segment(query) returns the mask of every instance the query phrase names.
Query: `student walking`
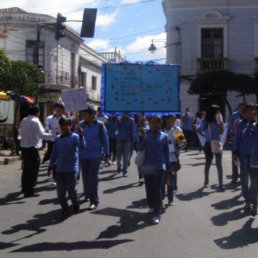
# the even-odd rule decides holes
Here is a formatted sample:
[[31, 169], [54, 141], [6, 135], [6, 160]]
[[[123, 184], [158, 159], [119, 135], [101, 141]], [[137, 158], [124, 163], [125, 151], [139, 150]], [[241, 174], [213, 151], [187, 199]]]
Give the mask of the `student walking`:
[[89, 105], [86, 110], [81, 111], [81, 115], [83, 120], [79, 123], [82, 128], [82, 134], [84, 137], [87, 144], [85, 149], [80, 149], [79, 156], [83, 182], [85, 201], [90, 200], [90, 204], [89, 208], [92, 210], [96, 209], [99, 203], [98, 190], [98, 185], [99, 181], [98, 177], [99, 169], [102, 159], [104, 153], [106, 163], [110, 162], [109, 161], [109, 149], [108, 136], [106, 128], [104, 124], [95, 120], [95, 112], [94, 108]]
[[75, 133], [71, 132], [72, 122], [70, 118], [66, 118], [62, 117], [59, 121], [61, 131], [61, 135], [57, 136], [56, 140], [53, 147], [49, 166], [48, 171], [48, 177], [51, 171], [55, 171], [56, 175], [57, 189], [57, 194], [59, 202], [62, 208], [62, 212], [61, 219], [66, 219], [69, 215], [68, 202], [67, 204], [66, 191], [67, 191], [73, 205], [73, 212], [77, 214], [79, 210], [79, 206], [76, 187], [79, 161], [79, 146], [81, 149], [85, 148], [85, 143], [84, 138], [81, 134], [81, 129], [79, 126], [77, 129], [79, 135]]
[[204, 187], [207, 188], [209, 187], [209, 172], [210, 168], [214, 155], [215, 155], [217, 171], [218, 171], [219, 187], [219, 191], [224, 191], [223, 184], [223, 180], [222, 157], [222, 152], [214, 153], [212, 152], [211, 145], [211, 140], [220, 140], [220, 135], [223, 134], [224, 128], [224, 124], [221, 118], [221, 114], [220, 111], [219, 106], [215, 105], [211, 105], [208, 110], [206, 116], [206, 117], [202, 124], [197, 128], [197, 132], [201, 135], [205, 137], [205, 143], [204, 150], [205, 156], [205, 160], [204, 177], [205, 175], [204, 183]]
[[249, 186], [249, 180], [251, 172], [250, 164], [252, 147], [255, 143], [254, 141], [255, 131], [254, 120], [256, 117], [256, 110], [254, 105], [248, 104], [243, 111], [244, 116], [245, 118], [238, 123], [234, 140], [233, 145], [234, 160], [240, 162], [240, 174], [241, 180], [242, 194], [245, 200], [245, 204], [244, 209], [249, 210], [251, 209], [251, 205], [249, 196], [248, 192]]
[[168, 206], [172, 206], [175, 204], [174, 197], [174, 193], [177, 189], [177, 171], [178, 171], [180, 167], [179, 158], [179, 150], [177, 145], [176, 140], [177, 135], [181, 135], [181, 137], [183, 137], [183, 133], [181, 129], [178, 127], [174, 125], [176, 120], [176, 119], [175, 115], [171, 115], [167, 117], [165, 117], [165, 121], [166, 125], [163, 131], [168, 135], [169, 147], [169, 154], [170, 170], [167, 174], [166, 172], [167, 179], [164, 180], [163, 193], [164, 195], [165, 189], [165, 185], [167, 185], [167, 190]]
[[154, 224], [158, 224], [160, 220], [161, 215], [162, 199], [162, 184], [164, 177], [164, 173], [169, 167], [169, 159], [168, 138], [167, 134], [161, 132], [161, 117], [155, 116], [150, 118], [150, 130], [146, 135], [143, 128], [141, 129], [140, 134], [138, 145], [139, 152], [145, 150], [145, 159], [143, 165], [141, 166], [141, 170], [144, 176], [145, 187], [146, 191], [147, 201], [150, 208], [148, 213], [152, 214], [152, 221]]
[[[117, 170], [119, 174], [122, 170], [124, 176], [127, 177], [127, 175], [128, 171], [127, 171], [131, 146], [132, 143], [134, 139], [134, 121], [127, 115], [123, 115], [123, 116], [119, 118], [117, 130], [118, 131], [117, 136], [117, 144], [116, 148], [117, 152]], [[123, 166], [122, 168], [121, 160], [123, 156]]]
[[[254, 142], [251, 153], [250, 168], [250, 182], [249, 195], [250, 201], [252, 205], [251, 209], [251, 213], [254, 217], [257, 213], [257, 208], [258, 188], [258, 121], [256, 121], [255, 125], [254, 138]], [[258, 118], [258, 110], [256, 110], [257, 114], [256, 115]]]

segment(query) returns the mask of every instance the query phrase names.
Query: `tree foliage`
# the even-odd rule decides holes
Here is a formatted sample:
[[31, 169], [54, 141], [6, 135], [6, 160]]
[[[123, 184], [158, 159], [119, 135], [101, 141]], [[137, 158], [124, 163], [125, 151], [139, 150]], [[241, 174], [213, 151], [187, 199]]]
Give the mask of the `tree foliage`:
[[188, 91], [189, 94], [215, 94], [213, 95], [225, 94], [228, 92], [233, 91], [238, 92], [242, 95], [247, 94], [257, 94], [257, 81], [252, 77], [248, 75], [242, 74], [238, 74], [223, 70], [221, 71], [215, 71], [207, 72], [202, 74], [198, 74], [191, 84]]
[[3, 50], [0, 50], [0, 90], [5, 92], [12, 91], [19, 95], [24, 95], [33, 97], [37, 97], [43, 92], [43, 88], [39, 86], [39, 82], [43, 79], [44, 74], [38, 67], [33, 64], [21, 60], [17, 61], [13, 61], [9, 60]]

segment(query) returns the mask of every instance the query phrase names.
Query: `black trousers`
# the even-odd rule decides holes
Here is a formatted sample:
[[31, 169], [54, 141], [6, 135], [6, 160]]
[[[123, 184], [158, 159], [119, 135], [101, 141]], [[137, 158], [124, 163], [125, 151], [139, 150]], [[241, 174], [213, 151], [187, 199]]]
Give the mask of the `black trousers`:
[[22, 152], [23, 168], [21, 180], [22, 186], [22, 192], [25, 194], [33, 194], [34, 192], [33, 188], [36, 184], [39, 170], [40, 163], [40, 159], [38, 151], [39, 150], [33, 147], [29, 147], [31, 148], [21, 148]]
[[48, 147], [46, 152], [43, 158], [42, 164], [43, 163], [47, 161], [50, 160], [51, 155], [54, 143], [55, 142], [49, 141], [48, 143]]
[[186, 139], [186, 141], [185, 150], [189, 150], [189, 149], [192, 145], [193, 132], [189, 130], [183, 130], [184, 135]]
[[109, 158], [111, 159], [112, 157], [112, 161], [115, 161], [116, 159], [116, 139], [111, 139], [110, 137], [109, 142], [109, 148], [110, 154]]

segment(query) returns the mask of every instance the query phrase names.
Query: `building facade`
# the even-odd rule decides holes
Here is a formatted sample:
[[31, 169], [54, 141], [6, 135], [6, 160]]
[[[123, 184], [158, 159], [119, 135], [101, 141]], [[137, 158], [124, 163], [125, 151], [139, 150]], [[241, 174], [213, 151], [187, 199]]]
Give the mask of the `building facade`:
[[[97, 107], [100, 105], [101, 69], [101, 63], [109, 61], [98, 53], [84, 44], [83, 40], [77, 32], [66, 25], [65, 36], [58, 41], [55, 38], [55, 28], [56, 18], [43, 14], [28, 13], [18, 8], [8, 8], [6, 9], [0, 9], [0, 48], [4, 49], [8, 57], [12, 60], [24, 60], [38, 65], [45, 73], [45, 77], [42, 85], [50, 92], [39, 97], [39, 104], [42, 115], [41, 120], [44, 122], [46, 116], [52, 112], [53, 102], [60, 98], [62, 90], [66, 89], [83, 87], [87, 95], [87, 101]], [[38, 60], [37, 57], [37, 41], [38, 24], [42, 25], [40, 31], [40, 39], [38, 51]], [[5, 123], [10, 124], [12, 116], [10, 114], [10, 119]], [[13, 103], [10, 108], [12, 113], [12, 107]]]
[[[198, 73], [220, 70], [228, 70], [232, 72], [253, 76], [257, 72], [258, 68], [258, 1], [249, 0], [162, 0], [163, 8], [166, 18], [167, 48], [167, 57], [166, 62], [181, 64], [181, 75], [192, 77]], [[214, 100], [214, 97], [190, 95], [188, 93], [190, 82], [182, 80], [181, 87], [182, 113], [188, 105], [195, 112], [202, 110], [204, 106], [210, 103], [215, 102], [219, 104], [219, 95]], [[228, 98], [234, 109], [242, 99], [237, 97], [238, 93], [230, 92]], [[247, 96], [247, 101], [256, 102], [255, 96]], [[229, 114], [228, 110], [224, 108], [226, 119]]]

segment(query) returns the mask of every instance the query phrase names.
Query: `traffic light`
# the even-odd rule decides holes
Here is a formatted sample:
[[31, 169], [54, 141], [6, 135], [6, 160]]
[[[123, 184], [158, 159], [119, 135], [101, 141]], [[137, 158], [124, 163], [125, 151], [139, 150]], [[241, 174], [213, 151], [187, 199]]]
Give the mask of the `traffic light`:
[[81, 32], [80, 36], [83, 37], [91, 38], [94, 37], [95, 24], [97, 12], [97, 9], [95, 8], [85, 8], [84, 11], [83, 20], [82, 25]]
[[56, 32], [55, 37], [57, 41], [61, 38], [65, 37], [65, 35], [64, 31], [66, 27], [66, 26], [62, 23], [66, 21], [66, 17], [62, 16], [62, 14], [58, 13], [56, 21]]

